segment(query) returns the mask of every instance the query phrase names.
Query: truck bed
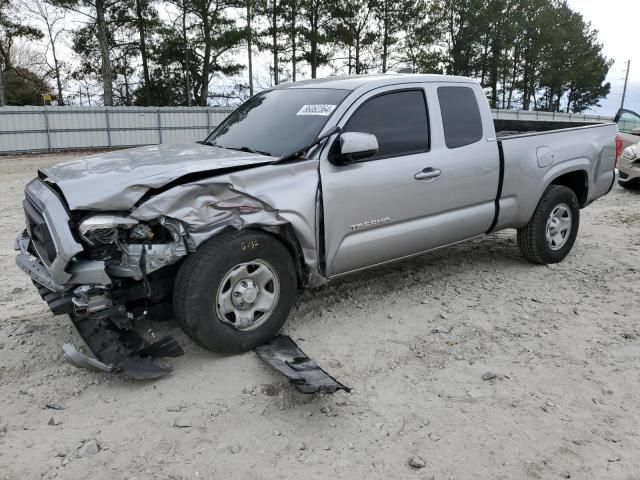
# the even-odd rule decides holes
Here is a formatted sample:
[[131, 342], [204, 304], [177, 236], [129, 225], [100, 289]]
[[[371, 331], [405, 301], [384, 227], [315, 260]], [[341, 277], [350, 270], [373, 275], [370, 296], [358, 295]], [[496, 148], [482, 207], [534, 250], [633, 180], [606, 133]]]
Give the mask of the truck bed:
[[554, 131], [578, 128], [589, 126], [602, 125], [607, 123], [594, 123], [559, 121], [543, 121], [494, 119], [494, 125], [497, 138], [503, 138], [511, 136], [533, 133], [542, 133]]
[[[584, 176], [576, 180], [588, 187], [588, 197], [581, 200], [581, 208], [609, 191], [614, 181], [616, 123], [590, 124], [574, 124], [567, 126], [566, 122], [536, 122], [544, 125], [537, 125], [535, 131], [519, 131], [505, 135], [501, 132], [497, 133], [500, 156], [502, 179], [499, 197], [497, 228], [519, 228], [527, 223], [544, 191], [552, 180], [570, 172]], [[525, 126], [518, 125], [521, 129]]]

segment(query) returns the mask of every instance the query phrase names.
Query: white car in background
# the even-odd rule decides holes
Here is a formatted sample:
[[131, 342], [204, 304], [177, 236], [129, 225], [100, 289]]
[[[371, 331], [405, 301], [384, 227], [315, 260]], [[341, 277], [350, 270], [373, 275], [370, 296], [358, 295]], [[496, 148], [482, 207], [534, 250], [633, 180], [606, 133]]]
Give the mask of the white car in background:
[[618, 162], [619, 178], [619, 185], [627, 189], [636, 189], [640, 190], [640, 115], [632, 111], [621, 109], [617, 114], [614, 121], [618, 124], [619, 132], [623, 142], [624, 151]]

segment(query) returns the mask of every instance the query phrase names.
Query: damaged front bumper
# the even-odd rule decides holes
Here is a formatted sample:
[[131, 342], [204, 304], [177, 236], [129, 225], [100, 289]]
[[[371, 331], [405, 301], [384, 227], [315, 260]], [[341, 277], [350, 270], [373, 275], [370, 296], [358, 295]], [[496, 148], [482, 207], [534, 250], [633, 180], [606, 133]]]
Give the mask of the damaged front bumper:
[[[64, 359], [76, 367], [98, 372], [121, 375], [133, 379], [156, 379], [166, 375], [173, 370], [157, 360], [161, 357], [175, 358], [184, 354], [184, 350], [173, 336], [167, 334], [158, 340], [148, 338], [144, 328], [139, 327], [147, 321], [166, 319], [168, 305], [159, 304], [152, 308], [148, 308], [137, 318], [125, 309], [124, 305], [113, 300], [117, 295], [112, 284], [94, 285], [60, 285], [53, 278], [41, 260], [31, 255], [29, 247], [30, 238], [23, 232], [16, 241], [16, 248], [19, 252], [16, 258], [17, 265], [31, 277], [40, 295], [47, 303], [54, 315], [69, 314], [76, 329], [94, 357], [83, 354], [73, 344], [68, 343], [63, 346]], [[255, 350], [259, 356], [267, 363], [286, 376], [297, 389], [304, 393], [333, 393], [340, 390], [351, 391], [304, 354], [290, 337], [279, 335]], [[132, 251], [125, 257], [132, 267], [129, 271], [136, 272], [130, 277], [138, 277], [140, 260], [146, 260], [142, 254]], [[155, 262], [153, 255], [149, 255], [149, 262]], [[148, 263], [151, 269], [159, 265]]]
[[[69, 314], [78, 332], [95, 358], [82, 354], [71, 344], [63, 345], [64, 358], [76, 367], [122, 375], [134, 379], [151, 379], [161, 377], [171, 372], [171, 368], [158, 362], [159, 357], [179, 357], [185, 352], [174, 337], [168, 335], [157, 341], [150, 341], [140, 332], [135, 329], [136, 319], [121, 306], [114, 302], [111, 281], [102, 268], [102, 274], [97, 274], [90, 264], [95, 262], [80, 261], [71, 266], [69, 280], [76, 278], [92, 279], [99, 281], [81, 285], [71, 283], [61, 284], [57, 283], [41, 259], [32, 256], [29, 250], [30, 237], [24, 231], [16, 240], [15, 248], [19, 252], [16, 257], [16, 265], [30, 276], [39, 293], [48, 305], [54, 315]], [[142, 316], [147, 317], [145, 311]]]
[[[136, 331], [148, 317], [146, 303], [166, 294], [166, 279], [154, 283], [146, 275], [176, 262], [187, 253], [183, 238], [184, 230], [178, 221], [163, 218], [157, 222], [167, 231], [166, 243], [155, 244], [145, 237], [130, 244], [120, 241], [118, 228], [136, 228], [141, 222], [118, 215], [94, 214], [72, 225], [71, 215], [60, 193], [38, 177], [27, 184], [23, 204], [27, 228], [16, 238], [15, 245], [17, 266], [29, 276], [54, 315], [69, 314], [80, 335], [95, 358], [85, 356], [70, 344], [64, 347], [65, 358], [74, 365], [123, 375], [133, 378], [155, 378], [167, 374], [171, 369], [157, 362], [156, 357], [174, 357], [183, 354], [183, 350], [173, 337], [167, 336], [158, 341], [147, 337], [144, 330]], [[140, 226], [143, 234], [148, 233], [149, 227]]]
[[91, 370], [123, 375], [128, 378], [137, 379], [155, 379], [166, 375], [172, 371], [171, 367], [159, 363], [158, 358], [163, 357], [177, 358], [185, 353], [175, 338], [168, 335], [152, 343], [145, 340], [139, 331], [132, 329], [128, 330], [120, 328], [107, 318], [100, 318], [93, 315], [82, 316], [78, 315], [70, 315], [77, 330], [89, 349], [97, 358], [89, 357], [81, 353], [71, 344], [64, 345], [63, 350], [65, 359], [74, 366]]

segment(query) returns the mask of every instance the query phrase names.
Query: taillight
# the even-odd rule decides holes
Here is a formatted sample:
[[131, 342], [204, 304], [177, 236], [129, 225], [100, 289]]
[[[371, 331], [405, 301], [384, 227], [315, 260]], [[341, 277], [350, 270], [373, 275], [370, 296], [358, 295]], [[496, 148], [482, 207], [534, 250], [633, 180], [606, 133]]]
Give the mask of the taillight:
[[618, 161], [621, 156], [623, 152], [623, 140], [621, 135], [617, 134], [615, 139], [616, 153], [616, 158], [615, 167], [617, 167]]

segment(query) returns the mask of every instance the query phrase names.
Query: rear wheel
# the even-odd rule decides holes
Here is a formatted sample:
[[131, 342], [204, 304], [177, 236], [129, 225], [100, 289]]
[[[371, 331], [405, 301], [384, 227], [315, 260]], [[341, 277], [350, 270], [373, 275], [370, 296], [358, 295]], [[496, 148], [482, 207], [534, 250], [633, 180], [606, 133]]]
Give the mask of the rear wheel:
[[578, 232], [580, 212], [578, 201], [574, 192], [568, 187], [557, 185], [550, 185], [543, 195], [532, 217], [526, 226], [518, 230], [517, 237], [519, 248], [524, 257], [533, 262], [543, 264], [558, 263], [566, 257], [572, 248]]
[[204, 244], [181, 265], [174, 287], [174, 306], [176, 318], [187, 335], [202, 346], [213, 351], [224, 353], [232, 353], [250, 350], [266, 342], [278, 332], [286, 320], [297, 296], [297, 279], [294, 261], [288, 249], [274, 236], [258, 230], [246, 230], [221, 235], [213, 238]]

